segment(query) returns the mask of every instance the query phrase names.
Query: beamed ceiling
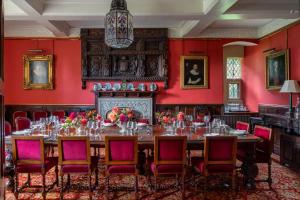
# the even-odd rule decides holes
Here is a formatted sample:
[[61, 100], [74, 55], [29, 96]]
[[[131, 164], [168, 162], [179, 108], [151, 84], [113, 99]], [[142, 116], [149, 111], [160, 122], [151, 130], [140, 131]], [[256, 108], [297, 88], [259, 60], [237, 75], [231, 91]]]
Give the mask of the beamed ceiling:
[[[264, 36], [294, 22], [299, 20], [299, 0], [127, 0], [128, 8], [134, 17], [134, 26], [137, 28], [169, 28], [169, 37], [218, 38], [259, 38]], [[104, 28], [104, 18], [110, 7], [111, 0], [4, 0], [5, 22], [5, 37], [74, 37], [79, 36], [80, 28]]]

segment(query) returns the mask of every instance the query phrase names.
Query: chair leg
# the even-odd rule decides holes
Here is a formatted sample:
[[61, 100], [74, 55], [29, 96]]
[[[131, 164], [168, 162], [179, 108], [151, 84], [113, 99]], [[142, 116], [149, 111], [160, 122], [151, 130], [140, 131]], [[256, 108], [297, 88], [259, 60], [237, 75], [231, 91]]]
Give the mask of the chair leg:
[[232, 191], [235, 195], [236, 183], [236, 174], [235, 170], [232, 174]]
[[185, 175], [186, 174], [182, 173], [181, 188], [182, 186], [181, 190], [182, 194], [182, 199], [184, 200], [185, 198]]
[[98, 172], [98, 167], [96, 167], [95, 172], [95, 186], [98, 186], [99, 182], [98, 181], [98, 176], [99, 170]]
[[18, 173], [15, 173], [15, 179], [14, 192], [15, 198], [18, 199], [18, 191], [19, 193], [18, 188], [19, 183], [18, 180]]
[[204, 199], [206, 199], [207, 187], [207, 176], [205, 176], [204, 179]]
[[268, 164], [268, 182], [270, 188], [272, 184], [271, 170], [271, 160]]
[[109, 176], [106, 176], [105, 179], [105, 183], [106, 181], [105, 185], [106, 195], [106, 199], [109, 199]]
[[27, 178], [28, 187], [32, 186], [31, 185], [31, 176], [29, 172], [28, 174], [28, 180]]
[[61, 182], [60, 195], [60, 199], [63, 200], [63, 194], [64, 186], [63, 175], [61, 172]]
[[156, 200], [157, 198], [157, 177], [158, 176], [154, 175], [154, 196]]
[[45, 173], [42, 173], [42, 180], [43, 188], [42, 192], [43, 200], [47, 199], [46, 198], [46, 185], [45, 180], [46, 176]]
[[58, 173], [58, 167], [56, 164], [55, 169], [56, 182], [57, 188], [59, 186], [59, 182]]
[[135, 198], [138, 199], [138, 175], [135, 175]]
[[92, 200], [92, 189], [91, 178], [91, 174], [88, 175], [89, 189], [89, 199]]
[[70, 178], [70, 174], [68, 174], [67, 177], [67, 184], [68, 192], [70, 192], [70, 188], [71, 184], [70, 182], [71, 182]]

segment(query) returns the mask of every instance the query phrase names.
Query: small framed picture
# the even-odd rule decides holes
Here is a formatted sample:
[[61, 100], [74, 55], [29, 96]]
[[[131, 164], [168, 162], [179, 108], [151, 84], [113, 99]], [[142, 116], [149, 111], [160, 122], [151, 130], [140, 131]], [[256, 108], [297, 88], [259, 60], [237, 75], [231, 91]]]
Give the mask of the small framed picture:
[[180, 71], [180, 81], [181, 87], [182, 89], [197, 88], [208, 88], [208, 61], [207, 56], [181, 56]]
[[288, 50], [284, 50], [282, 51], [270, 54], [266, 56], [266, 89], [271, 90], [277, 90], [281, 88], [284, 82], [284, 81], [289, 79], [289, 54]]
[[42, 89], [49, 90], [53, 89], [54, 86], [53, 81], [53, 56], [51, 55], [25, 55], [23, 56], [24, 68], [24, 89]]

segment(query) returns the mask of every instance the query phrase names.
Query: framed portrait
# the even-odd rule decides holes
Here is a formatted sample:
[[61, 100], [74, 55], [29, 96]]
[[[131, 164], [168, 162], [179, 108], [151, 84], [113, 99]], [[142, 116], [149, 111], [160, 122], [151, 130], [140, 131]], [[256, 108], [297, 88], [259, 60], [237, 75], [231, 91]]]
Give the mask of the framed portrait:
[[284, 50], [282, 51], [270, 54], [266, 56], [266, 89], [271, 90], [277, 90], [281, 88], [284, 82], [284, 81], [289, 79], [289, 54], [288, 50]]
[[49, 90], [53, 89], [54, 86], [53, 81], [53, 56], [51, 55], [25, 55], [23, 56], [24, 68], [24, 89], [42, 89]]
[[208, 61], [207, 56], [181, 56], [180, 61], [180, 84], [182, 89], [199, 88], [208, 88]]

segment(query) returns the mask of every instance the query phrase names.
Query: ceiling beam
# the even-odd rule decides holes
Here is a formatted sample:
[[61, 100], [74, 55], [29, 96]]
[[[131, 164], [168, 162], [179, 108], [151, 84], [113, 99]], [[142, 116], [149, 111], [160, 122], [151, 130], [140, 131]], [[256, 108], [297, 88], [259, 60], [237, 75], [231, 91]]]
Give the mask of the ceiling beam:
[[207, 28], [216, 20], [226, 11], [231, 7], [239, 1], [237, 0], [220, 0], [207, 14], [202, 17], [201, 18], [190, 30], [190, 31], [185, 33], [182, 37], [196, 37], [203, 31]]
[[[48, 29], [56, 36], [61, 37], [68, 36], [70, 27], [69, 26], [66, 22], [52, 21], [49, 20], [43, 16], [44, 6], [44, 0], [21, 0], [23, 1], [17, 0], [10, 0], [28, 15], [28, 18], [33, 19], [38, 23], [42, 25]], [[22, 16], [22, 19], [27, 17]]]

